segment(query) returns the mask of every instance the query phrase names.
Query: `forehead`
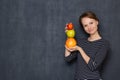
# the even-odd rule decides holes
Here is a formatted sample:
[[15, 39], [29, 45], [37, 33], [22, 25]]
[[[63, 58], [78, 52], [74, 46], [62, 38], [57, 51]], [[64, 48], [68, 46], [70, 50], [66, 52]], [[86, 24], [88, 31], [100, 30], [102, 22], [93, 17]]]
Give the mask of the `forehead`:
[[96, 20], [91, 18], [85, 17], [81, 19], [81, 22], [84, 23], [88, 23], [92, 21], [94, 21]]

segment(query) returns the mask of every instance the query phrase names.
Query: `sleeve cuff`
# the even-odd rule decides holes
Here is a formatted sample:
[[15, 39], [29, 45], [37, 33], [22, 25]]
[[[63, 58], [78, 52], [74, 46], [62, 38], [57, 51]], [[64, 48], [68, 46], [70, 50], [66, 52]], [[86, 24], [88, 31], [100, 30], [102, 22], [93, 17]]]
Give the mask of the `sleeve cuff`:
[[92, 58], [91, 57], [88, 63], [88, 66], [90, 70], [94, 71], [96, 64], [95, 60], [94, 62]]

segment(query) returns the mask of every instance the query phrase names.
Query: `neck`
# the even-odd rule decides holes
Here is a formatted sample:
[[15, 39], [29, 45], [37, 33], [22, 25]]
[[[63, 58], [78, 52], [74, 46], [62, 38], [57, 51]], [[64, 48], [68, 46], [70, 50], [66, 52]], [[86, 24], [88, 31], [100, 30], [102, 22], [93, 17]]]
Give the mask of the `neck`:
[[92, 41], [96, 40], [101, 39], [101, 37], [99, 33], [98, 34], [98, 30], [96, 33], [89, 35], [91, 36], [87, 39], [90, 41]]

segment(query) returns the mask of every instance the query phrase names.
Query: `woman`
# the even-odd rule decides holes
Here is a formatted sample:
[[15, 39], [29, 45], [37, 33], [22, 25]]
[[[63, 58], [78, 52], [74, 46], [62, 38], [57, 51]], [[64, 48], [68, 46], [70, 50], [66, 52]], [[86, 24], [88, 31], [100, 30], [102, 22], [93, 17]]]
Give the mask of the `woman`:
[[77, 63], [76, 67], [75, 80], [102, 80], [100, 73], [100, 71], [99, 71], [103, 61], [105, 59], [107, 52], [109, 48], [109, 44], [107, 40], [103, 39], [99, 33], [98, 28], [99, 21], [95, 14], [93, 12], [89, 11], [84, 13], [80, 16], [79, 21], [80, 23], [83, 27], [84, 31], [88, 34], [89, 34], [89, 37], [88, 38], [80, 39], [78, 37], [77, 42], [78, 45], [74, 47], [71, 48], [67, 48], [65, 45], [65, 59], [66, 61], [70, 61], [76, 58], [77, 58]]

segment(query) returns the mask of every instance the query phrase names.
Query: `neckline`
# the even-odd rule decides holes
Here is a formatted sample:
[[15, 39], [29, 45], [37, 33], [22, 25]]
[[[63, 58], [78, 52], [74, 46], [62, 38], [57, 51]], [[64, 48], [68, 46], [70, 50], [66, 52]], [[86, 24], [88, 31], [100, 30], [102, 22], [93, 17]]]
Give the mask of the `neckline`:
[[102, 36], [101, 38], [96, 40], [90, 41], [88, 39], [87, 37], [87, 42], [94, 43], [92, 42], [97, 42], [103, 39]]

